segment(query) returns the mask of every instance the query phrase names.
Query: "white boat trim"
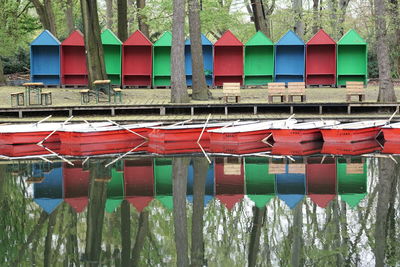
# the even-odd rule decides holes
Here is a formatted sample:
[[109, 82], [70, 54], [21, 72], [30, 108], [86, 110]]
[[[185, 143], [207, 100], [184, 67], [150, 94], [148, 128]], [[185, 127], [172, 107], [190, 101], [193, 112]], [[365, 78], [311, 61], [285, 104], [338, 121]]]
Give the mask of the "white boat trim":
[[294, 124], [298, 121], [294, 119], [288, 119], [290, 120], [284, 119], [286, 120], [275, 120], [259, 122], [245, 125], [238, 126], [234, 126], [225, 128], [210, 130], [208, 130], [208, 132], [213, 133], [218, 133], [222, 134], [227, 133], [234, 133], [251, 132], [256, 131], [265, 130], [282, 127], [285, 125], [290, 125]]
[[64, 127], [58, 130], [58, 131], [63, 132], [69, 132], [88, 133], [105, 132], [122, 130], [125, 131], [127, 129], [150, 128], [154, 126], [162, 124], [159, 122], [151, 122], [147, 123], [141, 123], [122, 125], [121, 126], [113, 125], [110, 123], [106, 123], [108, 124], [100, 127], [96, 125], [90, 126], [86, 124], [88, 126], [79, 128], [80, 127], [74, 127], [71, 125], [72, 127]]
[[0, 126], [0, 134], [17, 133], [28, 133], [47, 132], [51, 132], [55, 130], [70, 129], [77, 129], [91, 127], [89, 128], [98, 127], [102, 127], [112, 125], [107, 122], [98, 122], [89, 124], [85, 123], [81, 123], [67, 124], [63, 125], [63, 123], [45, 123], [35, 124], [37, 123], [31, 124], [18, 124], [6, 125]]
[[301, 130], [318, 129], [322, 127], [331, 126], [332, 126], [340, 124], [340, 121], [332, 120], [317, 120], [319, 121], [303, 122], [305, 123], [287, 124], [282, 127], [276, 128], [273, 129], [286, 129]]
[[326, 130], [332, 129], [337, 130], [335, 129], [354, 130], [367, 128], [384, 126], [389, 121], [385, 120], [372, 120], [370, 121], [361, 121], [357, 122], [340, 124], [331, 126], [321, 127], [321, 129], [328, 129]]
[[400, 128], [400, 122], [395, 122], [397, 123], [391, 123], [382, 127], [382, 128], [386, 129], [391, 128], [397, 129]]
[[[219, 127], [217, 128], [225, 127], [224, 129], [230, 128], [231, 127], [235, 127], [239, 125], [247, 125], [255, 123], [258, 123], [258, 121], [234, 121], [232, 122], [227, 122], [209, 123], [206, 125], [206, 129], [208, 128], [212, 128]], [[205, 124], [201, 124], [196, 124], [178, 125], [174, 124], [174, 125], [161, 126], [155, 127], [150, 127], [153, 129], [167, 130], [188, 129], [195, 129], [200, 128], [200, 129], [204, 128]]]

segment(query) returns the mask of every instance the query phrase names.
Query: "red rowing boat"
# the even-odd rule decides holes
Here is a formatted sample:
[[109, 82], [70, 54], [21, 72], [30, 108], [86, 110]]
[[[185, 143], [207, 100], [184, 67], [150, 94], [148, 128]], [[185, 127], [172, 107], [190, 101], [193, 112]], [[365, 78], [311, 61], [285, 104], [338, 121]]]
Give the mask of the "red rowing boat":
[[283, 127], [286, 125], [291, 125], [297, 122], [295, 119], [289, 119], [285, 120], [276, 120], [254, 123], [246, 125], [228, 127], [212, 130], [207, 130], [210, 136], [210, 140], [215, 143], [217, 142], [226, 143], [241, 143], [262, 141], [262, 140], [270, 135], [272, 130], [270, 129], [275, 128]]
[[385, 141], [394, 142], [399, 142], [400, 144], [400, 122], [396, 123], [392, 123], [388, 125], [386, 125], [382, 127], [382, 131]]
[[[47, 150], [41, 146], [40, 146], [36, 144], [22, 144], [20, 145], [0, 145], [0, 155], [13, 158], [17, 157], [46, 156], [53, 154]], [[56, 153], [60, 150], [60, 143], [54, 142], [46, 145], [46, 147], [50, 149]]]
[[204, 129], [203, 135], [201, 137], [202, 141], [209, 141], [209, 134], [207, 131], [209, 130], [226, 127], [233, 125], [246, 125], [257, 122], [255, 121], [249, 121], [239, 122], [235, 122], [214, 123], [206, 124], [197, 124], [179, 125], [175, 124], [166, 126], [152, 127], [153, 129], [149, 136], [150, 142], [185, 142], [183, 141], [192, 142], [196, 142]]
[[399, 155], [400, 153], [400, 142], [396, 142], [386, 141], [384, 143], [383, 150], [381, 152], [385, 154], [394, 154]]
[[210, 147], [209, 151], [214, 154], [231, 154], [238, 155], [265, 152], [271, 151], [272, 147], [269, 145], [265, 143], [260, 141], [256, 142], [238, 143], [231, 143], [213, 142], [212, 139], [210, 143]]
[[375, 120], [371, 121], [365, 121], [350, 123], [341, 124], [332, 126], [323, 127], [321, 130], [322, 135], [325, 142], [329, 142], [350, 143], [362, 141], [364, 140], [375, 139], [379, 133], [381, 128], [389, 121], [387, 120]]
[[58, 133], [61, 142], [67, 144], [87, 144], [102, 143], [121, 142], [144, 141], [148, 136], [152, 129], [149, 128], [161, 124], [159, 123], [138, 123], [140, 124], [118, 125], [109, 126], [101, 127], [89, 126], [82, 128], [77, 127], [73, 128], [61, 129]]
[[120, 154], [125, 153], [135, 148], [137, 148], [132, 152], [147, 152], [147, 145], [148, 143], [142, 140], [134, 140], [136, 141], [122, 142], [97, 143], [83, 144], [72, 144], [62, 143], [59, 150], [59, 154], [66, 156], [90, 156], [101, 155]]
[[378, 142], [373, 139], [369, 139], [371, 140], [366, 140], [349, 144], [344, 145], [343, 143], [333, 142], [324, 142], [322, 147], [321, 154], [345, 155], [359, 155], [379, 151], [382, 149]]
[[298, 156], [303, 156], [308, 155], [319, 154], [321, 150], [322, 146], [322, 142], [320, 141], [314, 141], [310, 142], [300, 143], [279, 142], [275, 142], [273, 145], [272, 149], [271, 154], [276, 155]]
[[300, 123], [285, 125], [276, 129], [272, 129], [272, 135], [275, 142], [279, 142], [296, 143], [312, 141], [321, 140], [322, 138], [320, 129], [321, 127], [337, 125], [341, 123], [339, 121], [331, 120], [325, 121], [321, 120], [319, 121], [314, 121], [310, 122]]

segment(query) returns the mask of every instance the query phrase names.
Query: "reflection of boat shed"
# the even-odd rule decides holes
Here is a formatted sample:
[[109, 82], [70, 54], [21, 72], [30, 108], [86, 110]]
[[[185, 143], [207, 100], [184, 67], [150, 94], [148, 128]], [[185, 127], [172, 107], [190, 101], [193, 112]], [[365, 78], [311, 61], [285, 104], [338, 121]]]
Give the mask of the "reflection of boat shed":
[[[212, 79], [213, 75], [213, 44], [207, 38], [207, 37], [202, 34], [201, 37], [202, 49], [203, 57], [204, 71], [207, 85], [212, 87], [213, 81]], [[192, 86], [192, 65], [191, 46], [190, 39], [185, 40], [185, 66], [186, 78], [187, 86]]]
[[70, 205], [77, 213], [82, 212], [86, 207], [88, 203], [89, 178], [90, 174], [89, 170], [84, 170], [82, 166], [82, 162], [74, 162], [74, 166], [64, 163], [63, 166], [64, 191], [64, 201]]
[[312, 201], [320, 207], [324, 208], [328, 205], [330, 201], [334, 199], [336, 195], [336, 162], [334, 158], [325, 158], [323, 164], [320, 157], [312, 157], [308, 158], [308, 162], [306, 166], [307, 194]]
[[349, 206], [353, 208], [357, 206], [360, 201], [367, 195], [367, 164], [360, 158], [358, 158], [358, 162], [353, 161], [353, 162], [348, 161], [344, 158], [338, 158], [337, 163], [337, 173], [338, 187], [337, 191], [340, 196], [341, 200], [346, 202]]
[[222, 203], [230, 210], [244, 197], [244, 173], [243, 166], [241, 158], [215, 158], [215, 190], [216, 198]]
[[[209, 165], [207, 172], [207, 174], [205, 184], [204, 207], [205, 206], [207, 205], [209, 201], [211, 201], [214, 195], [214, 165], [213, 163]], [[194, 178], [194, 168], [193, 163], [192, 161], [188, 168], [187, 190], [187, 197], [188, 201], [193, 203]]]
[[305, 168], [304, 164], [286, 164], [284, 173], [280, 173], [276, 174], [276, 192], [279, 198], [285, 202], [291, 209], [295, 208], [298, 203], [304, 198], [305, 192]]
[[305, 45], [302, 39], [290, 30], [275, 44], [275, 82], [304, 82], [305, 62]]
[[123, 179], [124, 175], [123, 171], [119, 171], [115, 168], [112, 168], [111, 173], [111, 179], [107, 184], [107, 197], [105, 205], [105, 210], [110, 213], [115, 211], [121, 204], [124, 198], [124, 183]]
[[158, 199], [167, 209], [172, 210], [173, 208], [173, 182], [172, 178], [173, 173], [172, 168], [172, 158], [154, 158], [154, 169], [155, 191], [156, 199]]
[[246, 195], [255, 203], [256, 207], [263, 208], [275, 195], [275, 174], [270, 174], [269, 169], [268, 158], [252, 157], [245, 157], [245, 168], [246, 190]]
[[61, 44], [58, 39], [54, 36], [47, 30], [45, 30], [34, 40], [30, 43], [30, 51], [31, 55], [30, 62], [31, 66], [30, 70], [31, 80], [33, 82], [41, 82], [46, 85], [54, 85], [58, 86], [60, 83], [60, 46]]
[[125, 196], [126, 200], [134, 206], [138, 212], [142, 212], [144, 208], [148, 206], [153, 199], [154, 195], [154, 184], [153, 161], [151, 158], [141, 158], [143, 159], [127, 160], [124, 161], [124, 174]]
[[50, 214], [62, 203], [63, 199], [63, 174], [62, 169], [60, 164], [55, 164], [53, 169], [49, 172], [44, 174], [44, 180], [40, 183], [35, 183], [33, 186], [34, 196], [34, 200], [46, 213]]

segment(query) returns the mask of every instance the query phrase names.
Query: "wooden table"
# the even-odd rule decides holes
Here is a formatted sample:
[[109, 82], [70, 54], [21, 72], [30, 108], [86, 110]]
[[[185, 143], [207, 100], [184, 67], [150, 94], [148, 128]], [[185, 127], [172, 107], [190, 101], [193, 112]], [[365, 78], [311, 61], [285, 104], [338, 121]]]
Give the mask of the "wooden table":
[[[29, 105], [40, 105], [42, 104], [41, 101], [42, 87], [43, 89], [44, 84], [40, 82], [36, 82], [38, 83], [24, 83], [23, 86], [25, 87], [26, 103], [27, 107]], [[31, 103], [31, 95], [32, 93], [37, 95], [36, 96], [37, 102], [35, 103]]]
[[99, 103], [99, 99], [100, 91], [104, 90], [107, 96], [108, 100], [103, 102], [107, 102], [110, 103], [111, 101], [111, 81], [109, 80], [97, 80], [93, 82], [96, 98], [96, 103]]

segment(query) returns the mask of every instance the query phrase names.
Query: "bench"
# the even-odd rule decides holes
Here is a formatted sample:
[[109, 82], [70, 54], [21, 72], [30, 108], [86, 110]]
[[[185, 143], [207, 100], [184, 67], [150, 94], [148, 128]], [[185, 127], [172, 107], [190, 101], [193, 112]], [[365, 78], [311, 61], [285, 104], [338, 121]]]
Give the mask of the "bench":
[[25, 105], [25, 101], [24, 92], [17, 92], [15, 93], [11, 93], [11, 105], [12, 107], [17, 106], [23, 106]]
[[301, 102], [305, 102], [306, 100], [305, 83], [303, 82], [288, 82], [288, 102], [294, 102], [294, 98], [295, 96], [299, 96]]
[[273, 97], [280, 97], [282, 103], [286, 101], [286, 94], [285, 83], [268, 83], [268, 87], [267, 85], [268, 91], [268, 102], [273, 102]]
[[223, 87], [224, 101], [227, 102], [228, 102], [228, 97], [232, 96], [235, 97], [236, 103], [240, 102], [240, 83], [223, 83]]
[[346, 101], [349, 102], [351, 101], [351, 97], [353, 96], [357, 96], [360, 102], [365, 101], [365, 95], [364, 84], [363, 82], [359, 82], [350, 81], [346, 82]]
[[51, 92], [42, 92], [41, 95], [41, 104], [44, 105], [52, 105], [52, 96]]
[[89, 89], [82, 89], [84, 90], [80, 90], [81, 102], [81, 104], [86, 104], [90, 102]]
[[122, 89], [118, 88], [113, 88], [114, 99], [114, 103], [117, 103], [117, 99], [119, 99], [119, 103], [122, 103]]

